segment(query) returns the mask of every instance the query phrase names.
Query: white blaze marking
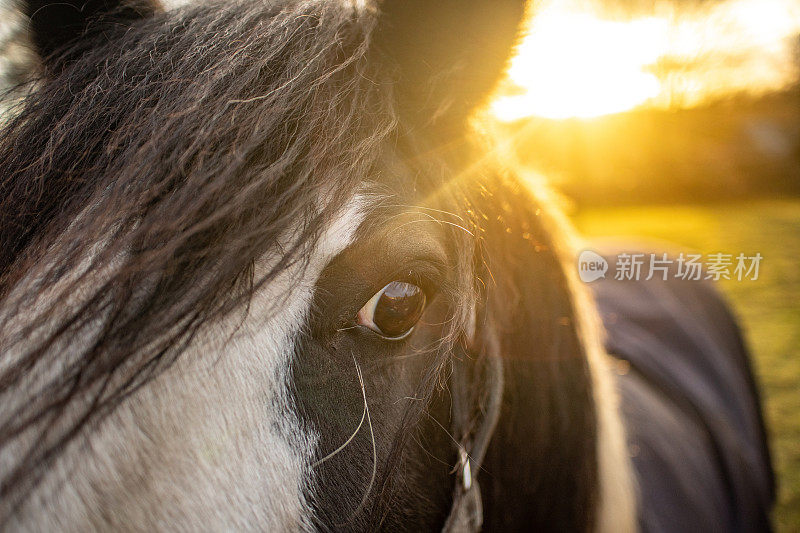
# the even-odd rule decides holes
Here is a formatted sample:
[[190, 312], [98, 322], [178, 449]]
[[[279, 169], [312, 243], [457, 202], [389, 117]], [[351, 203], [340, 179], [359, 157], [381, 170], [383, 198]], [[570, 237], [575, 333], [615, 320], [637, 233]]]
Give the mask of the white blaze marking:
[[[212, 325], [170, 368], [120, 406], [96, 431], [68, 448], [12, 523], [12, 529], [75, 531], [108, 527], [134, 529], [297, 531], [310, 528], [311, 511], [303, 496], [310, 476], [315, 437], [304, 432], [290, 400], [289, 373], [296, 337], [306, 322], [316, 280], [332, 258], [350, 244], [363, 216], [361, 198], [356, 197], [321, 237], [305, 269], [299, 264], [289, 269], [254, 296], [246, 320], [237, 312], [223, 323]], [[267, 257], [257, 269], [263, 271], [271, 260]]]

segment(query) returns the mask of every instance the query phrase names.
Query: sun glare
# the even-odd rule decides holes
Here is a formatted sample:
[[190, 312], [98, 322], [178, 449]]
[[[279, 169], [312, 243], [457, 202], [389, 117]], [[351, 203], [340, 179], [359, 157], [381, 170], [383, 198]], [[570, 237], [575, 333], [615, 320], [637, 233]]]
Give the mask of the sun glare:
[[498, 97], [490, 109], [499, 120], [510, 121], [529, 116], [561, 119], [573, 117], [588, 118], [621, 112], [642, 106], [665, 108], [693, 106], [713, 98], [742, 92], [761, 93], [782, 89], [796, 80], [797, 53], [800, 28], [800, 0], [729, 0], [711, 5], [704, 4], [690, 8], [671, 2], [659, 3], [650, 15], [621, 17], [601, 10], [600, 2], [551, 0], [538, 4], [527, 34], [510, 66], [509, 79], [515, 91]]

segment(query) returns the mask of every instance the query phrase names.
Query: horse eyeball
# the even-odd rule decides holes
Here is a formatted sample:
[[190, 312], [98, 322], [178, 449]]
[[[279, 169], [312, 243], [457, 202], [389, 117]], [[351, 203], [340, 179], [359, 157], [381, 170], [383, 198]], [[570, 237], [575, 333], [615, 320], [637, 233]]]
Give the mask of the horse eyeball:
[[388, 340], [400, 340], [409, 335], [419, 320], [425, 308], [426, 298], [421, 288], [413, 284], [399, 281], [392, 281], [375, 294], [361, 309], [357, 315], [357, 323], [371, 329]]

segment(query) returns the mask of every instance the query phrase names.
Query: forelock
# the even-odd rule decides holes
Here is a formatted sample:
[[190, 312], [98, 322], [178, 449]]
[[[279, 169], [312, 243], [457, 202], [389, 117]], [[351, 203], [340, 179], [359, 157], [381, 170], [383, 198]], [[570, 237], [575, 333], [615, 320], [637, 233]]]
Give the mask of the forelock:
[[[81, 428], [109, 414], [125, 398], [174, 361], [204, 326], [244, 306], [254, 293], [288, 269], [307, 261], [321, 236], [371, 172], [396, 124], [387, 86], [373, 73], [367, 52], [371, 20], [369, 15], [342, 2], [290, 2], [282, 5], [245, 1], [189, 6], [139, 22], [110, 39], [80, 44], [87, 49], [56, 76], [40, 79], [2, 135], [0, 165], [9, 176], [2, 184], [0, 234], [0, 302], [7, 310], [25, 305], [28, 297], [12, 290], [25, 276], [34, 276], [44, 286], [65, 282], [63, 298], [87, 284], [87, 276], [70, 270], [92, 251], [89, 272], [115, 263], [114, 271], [64, 316], [63, 300], [55, 297], [19, 335], [4, 339], [4, 350], [18, 349], [31, 331], [50, 323], [52, 333], [24, 346], [17, 363], [1, 370], [0, 386], [12, 391], [32, 365], [46, 365], [57, 356], [53, 347], [75, 341], [86, 325], [102, 319], [104, 327], [71, 366], [44, 386], [45, 394], [0, 418], [0, 446], [71, 408], [79, 399], [86, 407], [71, 426], [47, 433], [2, 480], [2, 496], [22, 494]], [[265, 270], [256, 269], [255, 259], [278, 249], [281, 257]]]

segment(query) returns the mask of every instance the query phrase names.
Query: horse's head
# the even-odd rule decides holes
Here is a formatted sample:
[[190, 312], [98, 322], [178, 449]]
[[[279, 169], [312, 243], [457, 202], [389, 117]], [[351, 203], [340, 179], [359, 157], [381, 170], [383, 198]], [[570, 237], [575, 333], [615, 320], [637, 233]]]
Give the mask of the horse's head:
[[1, 517], [15, 525], [169, 527], [196, 529], [408, 529], [458, 527], [477, 521], [482, 500], [485, 526], [539, 525], [563, 530], [627, 524], [626, 474], [613, 407], [571, 277], [562, 264], [564, 238], [548, 205], [500, 166], [467, 129], [468, 118], [498, 80], [517, 36], [523, 1], [385, 0], [377, 5], [329, 1], [208, 3], [171, 12], [144, 1], [52, 1], [26, 2], [43, 74], [8, 125], [0, 149], [2, 224], [0, 228], [0, 309], [3, 358], [0, 362], [0, 424]]

